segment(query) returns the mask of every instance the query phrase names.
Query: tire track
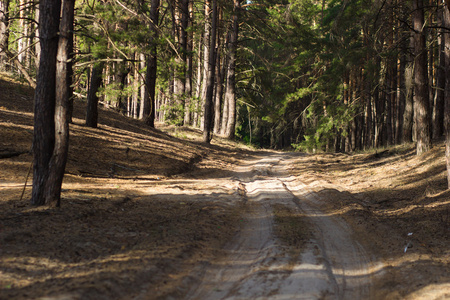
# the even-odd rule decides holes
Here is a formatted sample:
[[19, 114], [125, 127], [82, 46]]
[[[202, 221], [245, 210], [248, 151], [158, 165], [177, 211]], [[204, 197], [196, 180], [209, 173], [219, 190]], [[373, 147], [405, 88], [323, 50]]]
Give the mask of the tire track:
[[[320, 199], [295, 178], [286, 175], [285, 168], [292, 160], [292, 154], [272, 154], [260, 159], [249, 163], [236, 169], [237, 178], [240, 182], [240, 190], [245, 192], [246, 204], [247, 208], [245, 226], [224, 250], [223, 255], [213, 262], [205, 269], [203, 278], [198, 286], [190, 291], [185, 299], [362, 299], [370, 299], [370, 287], [371, 283], [368, 268], [370, 261], [360, 245], [351, 239], [351, 231], [345, 223], [336, 217], [324, 215], [316, 204]], [[282, 204], [301, 211], [309, 218], [314, 226], [315, 237], [308, 242], [302, 254], [292, 264], [292, 259], [274, 233], [274, 218], [271, 206], [276, 203]]]

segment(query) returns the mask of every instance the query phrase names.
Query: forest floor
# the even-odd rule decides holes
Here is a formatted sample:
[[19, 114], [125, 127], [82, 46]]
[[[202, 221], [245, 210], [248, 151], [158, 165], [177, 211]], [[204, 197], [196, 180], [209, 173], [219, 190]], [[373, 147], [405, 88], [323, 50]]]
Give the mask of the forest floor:
[[29, 173], [32, 157], [30, 153], [33, 130], [33, 90], [1, 73], [0, 78], [0, 299], [334, 299], [450, 299], [450, 193], [447, 189], [443, 143], [436, 143], [432, 150], [419, 157], [415, 156], [413, 145], [397, 146], [380, 151], [355, 154], [308, 154], [256, 150], [215, 137], [210, 145], [201, 144], [201, 133], [195, 129], [158, 125], [156, 130], [110, 110], [101, 110], [98, 130], [83, 126], [84, 102], [76, 101], [71, 134], [70, 149], [60, 208], [33, 207], [29, 204], [31, 177]]

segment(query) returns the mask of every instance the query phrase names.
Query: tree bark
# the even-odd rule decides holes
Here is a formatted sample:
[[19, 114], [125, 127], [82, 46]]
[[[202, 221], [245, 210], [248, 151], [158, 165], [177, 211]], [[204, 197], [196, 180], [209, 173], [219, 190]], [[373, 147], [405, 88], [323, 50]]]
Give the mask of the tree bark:
[[203, 115], [200, 119], [200, 128], [204, 129], [205, 125], [204, 122], [205, 118], [204, 114], [205, 110], [204, 108], [206, 104], [207, 90], [209, 77], [208, 76], [210, 67], [209, 60], [210, 49], [211, 29], [211, 0], [205, 0], [204, 11], [205, 21], [204, 19], [203, 43], [203, 58], [202, 81], [201, 104]]
[[[140, 76], [140, 97], [139, 106], [138, 111], [139, 109], [139, 114], [138, 118], [142, 120], [145, 119], [144, 112], [145, 105], [149, 103], [144, 102], [146, 92], [145, 77], [146, 76]], [[144, 53], [140, 53], [139, 60], [140, 60], [139, 67], [141, 71], [142, 69], [146, 68], [147, 60], [146, 56]]]
[[413, 125], [414, 107], [413, 103], [414, 85], [414, 67], [412, 61], [406, 65], [405, 70], [405, 88], [406, 92], [405, 103], [405, 108], [403, 118], [403, 124], [402, 143], [413, 142]]
[[[216, 67], [216, 90], [214, 98], [214, 134], [220, 134], [221, 118], [221, 110], [222, 106], [224, 77], [225, 71], [226, 55], [221, 55], [222, 51], [221, 41], [220, 24], [217, 36], [217, 44]], [[222, 13], [219, 13], [219, 25], [222, 21]]]
[[[189, 15], [189, 0], [178, 0], [174, 2], [174, 25], [176, 28], [175, 33], [175, 37], [177, 41], [178, 47], [178, 53], [176, 53], [175, 61], [174, 74], [174, 96], [175, 104], [180, 107], [186, 110], [185, 101], [186, 78], [186, 74], [187, 42], [187, 30]], [[176, 116], [181, 119], [181, 123], [184, 122], [184, 112], [183, 116]], [[177, 112], [178, 115], [181, 112]]]
[[74, 6], [76, 0], [63, 0], [62, 7], [62, 14], [60, 26], [60, 33], [58, 46], [56, 70], [56, 88], [55, 125], [55, 143], [52, 156], [49, 165], [49, 175], [46, 182], [45, 189], [45, 194], [46, 204], [59, 207], [60, 203], [61, 188], [68, 154], [69, 144], [69, 126], [72, 91], [72, 65], [70, 61], [72, 56], [73, 40]]
[[[447, 171], [448, 187], [450, 190], [450, 32], [446, 29], [443, 34], [445, 49], [444, 53], [445, 55], [445, 75], [446, 75], [444, 96], [445, 98], [444, 128], [444, 132], [446, 139], [445, 147], [446, 151], [445, 151]], [[445, 28], [450, 28], [450, 1], [444, 6], [443, 23]]]
[[41, 0], [40, 5], [40, 32], [41, 54], [36, 88], [35, 93], [34, 114], [33, 157], [33, 184], [31, 204], [36, 205], [44, 205], [46, 202], [44, 189], [49, 175], [49, 165], [55, 144], [55, 98], [56, 68], [56, 57], [58, 46], [58, 35], [60, 15], [61, 2], [54, 0]]
[[102, 79], [103, 63], [96, 63], [92, 68], [90, 79], [89, 89], [87, 99], [86, 123], [87, 127], [97, 128], [98, 124], [98, 103], [99, 99], [97, 93], [102, 83]]
[[235, 134], [236, 116], [236, 86], [235, 71], [236, 67], [237, 51], [239, 28], [239, 17], [241, 2], [241, 0], [234, 0], [234, 6], [232, 28], [230, 37], [229, 48], [228, 47], [229, 58], [227, 74], [227, 80], [225, 96], [225, 102], [227, 102], [228, 115], [226, 128], [225, 133], [226, 138], [233, 139]]
[[212, 0], [212, 11], [211, 24], [210, 41], [208, 59], [208, 69], [207, 78], [206, 93], [204, 109], [204, 117], [203, 140], [204, 142], [209, 144], [211, 140], [212, 121], [213, 113], [213, 99], [214, 89], [215, 67], [215, 61], [216, 51], [215, 51], [217, 24], [217, 0]]
[[137, 119], [138, 117], [138, 107], [139, 97], [140, 91], [141, 77], [139, 73], [140, 67], [140, 63], [139, 61], [140, 57], [140, 53], [134, 52], [134, 57], [137, 62], [133, 63], [134, 64], [133, 81], [133, 93], [130, 114], [132, 118]]
[[[394, 115], [393, 111], [395, 106], [396, 98], [396, 93], [394, 92], [396, 85], [397, 61], [397, 55], [393, 52], [392, 57], [385, 58], [386, 67], [385, 82], [385, 86], [384, 90], [386, 91], [385, 95], [386, 99], [385, 98], [386, 111], [385, 109], [386, 117], [386, 145], [393, 145], [395, 133], [394, 128]], [[388, 23], [389, 25], [386, 39], [386, 43], [388, 48], [393, 48], [395, 41], [395, 35], [394, 10], [389, 11]]]
[[145, 81], [146, 91], [145, 96], [143, 101], [146, 103], [146, 108], [144, 111], [145, 119], [145, 123], [151, 127], [154, 127], [156, 113], [155, 104], [156, 79], [157, 73], [157, 46], [156, 42], [158, 35], [159, 10], [160, 6], [160, 0], [151, 0], [150, 19], [151, 22], [150, 27], [150, 46], [151, 44], [150, 54], [147, 61], [147, 71]]
[[116, 65], [118, 66], [118, 70], [115, 76], [115, 86], [119, 88], [119, 92], [114, 104], [115, 104], [116, 109], [123, 114], [126, 115], [126, 100], [124, 96], [123, 97], [123, 92], [126, 85], [127, 79], [128, 74], [130, 73], [130, 69], [126, 66], [122, 66]]
[[7, 60], [6, 51], [8, 51], [9, 47], [8, 38], [9, 40], [9, 5], [10, 1], [8, 0], [0, 0], [0, 70], [7, 70], [7, 66], [6, 65]]
[[[436, 80], [436, 88], [434, 97], [433, 114], [433, 133], [432, 135], [433, 139], [437, 139], [441, 137], [444, 131], [444, 121], [445, 99], [444, 95], [445, 93], [446, 80], [445, 51], [445, 39], [444, 37], [445, 33], [438, 36], [438, 48], [439, 50], [438, 55], [439, 61], [439, 65], [437, 69]], [[438, 24], [445, 28], [443, 18], [444, 11], [443, 9], [438, 12]]]
[[[39, 40], [39, 26], [36, 26], [35, 31], [35, 41], [37, 41], [35, 45], [35, 53], [36, 55], [35, 60], [35, 64], [37, 70], [39, 66], [40, 56], [40, 52], [41, 52]], [[35, 20], [38, 25], [40, 12], [39, 6], [39, 3], [36, 3], [35, 6]]]
[[[383, 106], [379, 104], [381, 103], [382, 105], [382, 101], [380, 101], [380, 89], [379, 85], [377, 84], [374, 89], [373, 98], [372, 108], [373, 112], [373, 123], [374, 121], [373, 130], [373, 147], [377, 149], [380, 145], [380, 137], [383, 125], [382, 127]], [[381, 60], [380, 56], [375, 58], [376, 64], [376, 69], [377, 73], [382, 73], [380, 72], [381, 68]]]
[[203, 62], [202, 60], [201, 41], [202, 38], [200, 34], [199, 43], [198, 41], [197, 62], [196, 82], [195, 101], [195, 107], [193, 115], [193, 126], [195, 127], [199, 127], [200, 111], [202, 100], [201, 102], [202, 84], [202, 80]]
[[[343, 104], [347, 107], [349, 107], [350, 103], [350, 83], [349, 85], [350, 78], [349, 71], [346, 71], [344, 76], [343, 91]], [[344, 150], [347, 154], [352, 152], [352, 140], [351, 138], [352, 134], [352, 130], [351, 121], [347, 126], [347, 134], [345, 138]]]
[[405, 73], [407, 62], [408, 44], [408, 40], [403, 36], [399, 38], [403, 41], [400, 42], [400, 50], [398, 78], [397, 85], [397, 95], [398, 103], [397, 112], [396, 131], [396, 135], [395, 139], [398, 144], [403, 142], [404, 123], [404, 119], [406, 100], [406, 94]]
[[10, 25], [9, 14], [9, 8], [10, 0], [2, 0], [0, 3], [0, 69], [7, 70], [7, 61], [9, 60], [13, 61], [16, 66], [28, 82], [31, 87], [35, 88], [36, 84], [34, 80], [30, 74], [28, 69], [19, 61], [18, 55], [11, 52], [9, 48], [9, 44], [8, 40], [10, 35], [9, 30]]
[[[192, 56], [193, 48], [193, 31], [191, 30], [187, 36], [187, 42], [186, 46], [187, 54], [186, 60], [187, 68], [186, 73], [185, 96], [185, 103], [184, 124], [187, 125], [191, 125], [192, 95], [192, 87], [193, 65], [193, 54]], [[189, 12], [188, 19], [188, 27], [192, 27], [193, 23], [193, 0], [188, 0], [188, 8]]]
[[372, 147], [373, 145], [373, 123], [372, 118], [373, 114], [372, 109], [372, 97], [371, 92], [372, 86], [370, 81], [368, 80], [364, 80], [365, 78], [363, 80], [365, 85], [364, 88], [365, 105], [364, 120], [365, 125], [364, 128], [364, 149], [368, 149]]
[[[67, 114], [68, 122], [72, 123], [74, 99], [73, 90], [73, 62], [75, 57], [74, 50], [74, 35], [75, 7], [75, 0], [63, 0], [63, 9], [61, 19], [61, 23], [62, 21], [65, 27], [60, 30], [64, 30], [64, 33], [67, 37], [67, 42], [64, 46], [67, 50], [66, 66], [67, 74], [66, 73], [68, 87], [67, 88], [68, 109]], [[61, 75], [57, 74], [57, 78]]]
[[429, 150], [431, 146], [430, 113], [429, 99], [428, 80], [427, 57], [426, 40], [424, 24], [424, 17], [423, 0], [413, 0], [413, 21], [414, 39], [415, 61], [414, 81], [415, 85], [414, 104], [414, 108], [417, 132], [417, 138], [416, 153], [419, 155]]
[[29, 41], [28, 30], [30, 25], [28, 20], [29, 4], [24, 0], [20, 0], [18, 4], [19, 4], [19, 30], [21, 30], [20, 37], [17, 44], [18, 48], [18, 61], [22, 64], [27, 68], [29, 67], [27, 63], [27, 55], [29, 50], [27, 50]]

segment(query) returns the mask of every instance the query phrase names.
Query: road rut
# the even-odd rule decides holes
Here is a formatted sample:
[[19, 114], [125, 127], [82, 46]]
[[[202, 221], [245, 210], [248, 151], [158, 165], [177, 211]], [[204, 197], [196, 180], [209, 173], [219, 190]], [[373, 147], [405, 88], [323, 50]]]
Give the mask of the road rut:
[[[351, 229], [339, 217], [326, 215], [319, 208], [321, 199], [297, 178], [289, 175], [286, 169], [293, 161], [293, 154], [271, 154], [241, 166], [236, 171], [236, 179], [246, 191], [246, 202], [245, 224], [242, 229], [224, 250], [225, 254], [205, 268], [201, 282], [188, 293], [186, 299], [364, 299], [369, 299], [371, 292], [370, 266], [374, 264], [361, 245], [353, 240]], [[274, 215], [271, 207], [276, 204], [283, 204], [299, 211], [306, 216], [313, 227], [313, 238], [309, 240], [300, 256], [293, 258], [274, 234]]]

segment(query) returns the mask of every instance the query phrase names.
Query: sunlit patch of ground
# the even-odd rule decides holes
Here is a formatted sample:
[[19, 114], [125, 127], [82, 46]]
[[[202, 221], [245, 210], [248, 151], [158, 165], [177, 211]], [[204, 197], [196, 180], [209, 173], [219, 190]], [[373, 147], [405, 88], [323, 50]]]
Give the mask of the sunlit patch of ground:
[[380, 153], [373, 152], [353, 155], [341, 154], [329, 154], [313, 155], [299, 158], [297, 164], [290, 169], [291, 174], [301, 174], [301, 180], [324, 201], [323, 207], [328, 214], [343, 217], [354, 229], [356, 239], [367, 249], [382, 259], [383, 267], [376, 272], [376, 289], [378, 298], [401, 299], [443, 299], [450, 296], [450, 275], [450, 193], [447, 189], [447, 182], [445, 166], [444, 145], [440, 142], [430, 151], [420, 156], [415, 155], [414, 145], [399, 146]]

